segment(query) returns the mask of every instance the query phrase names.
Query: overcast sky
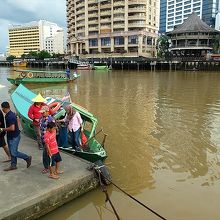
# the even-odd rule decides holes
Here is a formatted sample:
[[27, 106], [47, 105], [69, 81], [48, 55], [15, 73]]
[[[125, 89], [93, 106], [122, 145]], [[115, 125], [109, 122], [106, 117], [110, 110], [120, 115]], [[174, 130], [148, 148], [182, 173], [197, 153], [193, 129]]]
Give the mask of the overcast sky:
[[8, 42], [8, 28], [9, 24], [21, 24], [39, 20], [46, 20], [57, 23], [60, 27], [66, 28], [66, 0], [0, 0], [0, 53], [5, 53]]

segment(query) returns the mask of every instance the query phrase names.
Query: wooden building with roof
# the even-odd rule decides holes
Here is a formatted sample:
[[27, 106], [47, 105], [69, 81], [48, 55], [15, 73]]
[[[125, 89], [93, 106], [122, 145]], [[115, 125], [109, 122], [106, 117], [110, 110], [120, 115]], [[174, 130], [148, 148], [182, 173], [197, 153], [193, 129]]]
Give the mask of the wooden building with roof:
[[172, 59], [183, 60], [203, 60], [205, 59], [207, 54], [211, 52], [213, 50], [213, 46], [214, 40], [215, 35], [219, 34], [220, 32], [210, 27], [204, 22], [203, 22], [195, 12], [193, 12], [187, 19], [185, 22], [178, 26], [173, 30], [173, 31], [165, 33], [170, 37], [171, 41], [171, 46], [170, 48]]

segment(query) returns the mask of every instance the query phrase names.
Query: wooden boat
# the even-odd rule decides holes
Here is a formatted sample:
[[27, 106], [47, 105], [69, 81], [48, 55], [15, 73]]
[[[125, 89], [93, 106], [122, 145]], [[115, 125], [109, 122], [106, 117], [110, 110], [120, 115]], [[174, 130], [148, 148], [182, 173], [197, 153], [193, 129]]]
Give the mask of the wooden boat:
[[186, 67], [185, 71], [199, 71], [199, 69], [197, 68], [193, 68], [189, 69], [191, 68], [187, 69]]
[[76, 69], [79, 70], [91, 70], [92, 68], [93, 67], [89, 64], [78, 64]]
[[27, 61], [26, 61], [22, 59], [14, 59], [13, 62], [13, 66], [16, 67], [26, 67], [27, 65]]
[[[105, 134], [101, 145], [96, 139], [96, 131], [98, 120], [94, 115], [84, 108], [74, 103], [64, 101], [55, 99], [50, 97], [46, 97], [46, 103], [48, 106], [55, 105], [55, 103], [60, 103], [62, 107], [57, 110], [53, 115], [55, 119], [59, 119], [65, 115], [64, 107], [69, 104], [75, 109], [79, 112], [83, 120], [84, 132], [87, 138], [87, 148], [81, 152], [82, 151], [77, 151], [73, 149], [68, 146], [58, 146], [63, 150], [70, 153], [80, 157], [91, 162], [94, 162], [99, 160], [104, 161], [107, 156], [104, 146], [106, 136]], [[31, 91], [21, 84], [20, 84], [11, 95], [11, 98], [21, 122], [21, 125], [23, 129], [24, 133], [31, 137], [36, 137], [33, 129], [32, 120], [28, 116], [28, 111], [29, 107], [34, 103], [31, 100], [37, 95]]]
[[62, 71], [47, 71], [33, 70], [29, 69], [31, 70], [17, 70], [15, 71], [19, 73], [19, 76], [15, 78], [8, 77], [7, 80], [13, 84], [15, 85], [31, 83], [62, 83], [72, 81], [78, 78], [80, 75], [74, 73], [70, 78], [70, 79], [66, 77], [66, 72]]
[[109, 70], [110, 69], [106, 63], [94, 63], [93, 65], [93, 69], [96, 70]]

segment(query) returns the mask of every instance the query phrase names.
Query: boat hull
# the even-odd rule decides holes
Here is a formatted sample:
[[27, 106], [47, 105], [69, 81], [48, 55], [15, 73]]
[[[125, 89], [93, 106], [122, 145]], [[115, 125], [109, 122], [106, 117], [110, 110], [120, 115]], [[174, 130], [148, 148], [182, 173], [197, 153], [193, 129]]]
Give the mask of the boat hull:
[[108, 66], [94, 66], [94, 70], [108, 70], [109, 69]]
[[78, 65], [76, 69], [77, 70], [91, 70], [92, 69], [91, 65]]
[[13, 62], [13, 67], [26, 67], [27, 66], [27, 62], [25, 61], [21, 61], [19, 62]]
[[12, 84], [17, 85], [22, 84], [39, 83], [64, 83], [73, 81], [79, 77], [79, 74], [78, 76], [72, 79], [62, 78], [7, 78], [8, 81]]
[[104, 151], [102, 152], [95, 153], [84, 151], [80, 152], [80, 151], [73, 150], [75, 149], [67, 148], [59, 147], [59, 149], [68, 153], [72, 154], [81, 158], [85, 160], [89, 161], [93, 163], [99, 160], [104, 161], [107, 157], [106, 153]]

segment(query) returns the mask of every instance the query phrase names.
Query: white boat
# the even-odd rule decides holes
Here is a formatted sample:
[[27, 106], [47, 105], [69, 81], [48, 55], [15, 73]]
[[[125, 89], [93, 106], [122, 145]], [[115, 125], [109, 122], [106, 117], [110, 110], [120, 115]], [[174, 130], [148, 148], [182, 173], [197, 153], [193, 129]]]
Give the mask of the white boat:
[[76, 69], [79, 70], [91, 70], [92, 68], [93, 67], [89, 64], [78, 64]]

